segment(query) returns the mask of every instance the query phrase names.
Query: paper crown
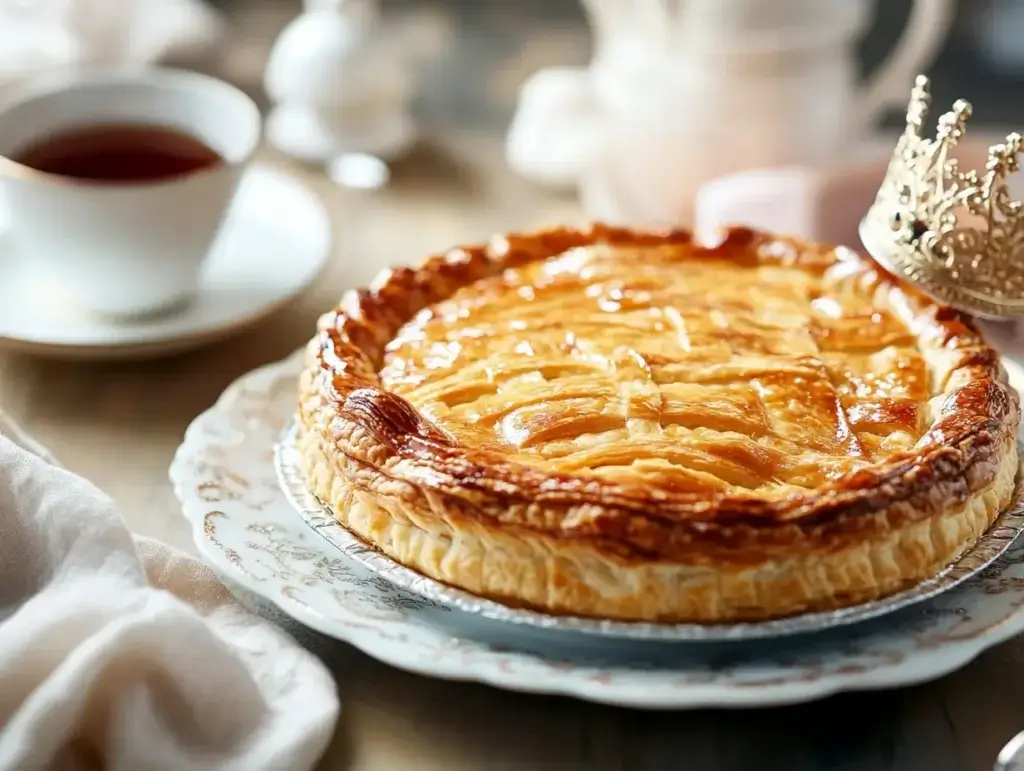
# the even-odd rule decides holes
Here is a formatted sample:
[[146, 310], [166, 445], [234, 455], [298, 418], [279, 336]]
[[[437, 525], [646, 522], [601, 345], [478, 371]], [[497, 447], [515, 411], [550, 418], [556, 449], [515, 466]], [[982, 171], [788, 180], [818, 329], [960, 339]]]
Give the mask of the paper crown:
[[1007, 177], [1018, 171], [1022, 140], [1020, 133], [1008, 134], [1005, 143], [990, 146], [985, 171], [961, 170], [953, 153], [964, 133], [972, 112], [971, 104], [960, 99], [939, 119], [935, 139], [923, 137], [923, 123], [931, 103], [928, 78], [920, 76], [916, 79], [907, 113], [906, 130], [900, 137], [873, 205], [860, 224], [860, 236], [868, 252], [892, 272], [912, 282], [939, 301], [975, 315], [992, 318], [1024, 316], [1024, 204], [1013, 199], [1006, 185]]

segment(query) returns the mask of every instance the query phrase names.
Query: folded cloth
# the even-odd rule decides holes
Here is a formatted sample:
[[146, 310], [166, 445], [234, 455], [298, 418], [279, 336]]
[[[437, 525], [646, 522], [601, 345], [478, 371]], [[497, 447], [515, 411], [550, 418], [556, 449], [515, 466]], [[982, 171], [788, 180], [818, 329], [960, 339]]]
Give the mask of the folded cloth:
[[340, 708], [333, 680], [324, 666], [279, 629], [238, 605], [212, 572], [199, 561], [150, 539], [132, 539], [112, 501], [90, 484], [63, 468], [0, 414], [0, 769], [174, 769], [242, 770], [311, 768], [327, 748]]

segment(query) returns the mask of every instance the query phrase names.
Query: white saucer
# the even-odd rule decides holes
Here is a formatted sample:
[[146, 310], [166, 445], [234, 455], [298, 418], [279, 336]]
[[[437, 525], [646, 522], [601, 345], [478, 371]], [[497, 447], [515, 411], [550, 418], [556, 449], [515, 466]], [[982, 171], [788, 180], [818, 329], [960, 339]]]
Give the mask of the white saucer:
[[22, 267], [25, 256], [0, 252], [0, 348], [65, 359], [120, 359], [164, 355], [194, 348], [232, 334], [268, 315], [307, 288], [323, 269], [331, 250], [331, 229], [328, 214], [319, 198], [294, 178], [259, 164], [248, 170], [207, 265], [198, 296], [189, 306], [173, 314], [151, 319], [117, 321], [86, 314], [54, 301], [30, 283]]

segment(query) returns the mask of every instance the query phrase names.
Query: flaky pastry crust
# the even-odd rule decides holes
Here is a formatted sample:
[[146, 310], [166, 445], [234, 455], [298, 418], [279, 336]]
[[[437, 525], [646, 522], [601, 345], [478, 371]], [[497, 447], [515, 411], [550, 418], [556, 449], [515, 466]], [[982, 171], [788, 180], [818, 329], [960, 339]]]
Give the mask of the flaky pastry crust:
[[300, 381], [298, 438], [305, 481], [343, 525], [398, 561], [438, 580], [493, 599], [556, 613], [632, 620], [722, 622], [761, 619], [848, 605], [884, 596], [934, 575], [974, 543], [1011, 499], [1017, 468], [1018, 401], [998, 360], [968, 319], [901, 284], [852, 251], [734, 228], [716, 246], [697, 246], [687, 232], [656, 233], [597, 226], [502, 237], [384, 273], [369, 289], [351, 292], [319, 322]]

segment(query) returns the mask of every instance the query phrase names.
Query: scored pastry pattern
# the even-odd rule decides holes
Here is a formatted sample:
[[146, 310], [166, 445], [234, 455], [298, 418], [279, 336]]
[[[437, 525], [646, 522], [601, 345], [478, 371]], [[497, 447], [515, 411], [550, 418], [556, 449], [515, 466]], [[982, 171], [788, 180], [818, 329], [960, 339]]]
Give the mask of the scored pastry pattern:
[[617, 619], [697, 622], [755, 620], [852, 605], [895, 592], [933, 576], [972, 545], [1010, 501], [1016, 468], [1018, 405], [994, 352], [965, 318], [900, 284], [850, 250], [733, 228], [716, 246], [695, 245], [688, 233], [645, 233], [597, 226], [499, 237], [486, 246], [463, 247], [384, 274], [368, 288], [351, 292], [319, 322], [300, 380], [297, 440], [305, 482], [346, 527], [407, 567], [485, 598], [555, 613]]
[[860, 273], [840, 263], [818, 272], [782, 265], [737, 265], [730, 261], [695, 261], [680, 270], [678, 248], [634, 250], [597, 245], [573, 249], [553, 259], [507, 270], [464, 288], [407, 323], [386, 348], [381, 386], [404, 397], [430, 421], [462, 443], [513, 455], [515, 461], [567, 473], [594, 473], [611, 480], [638, 481], [683, 492], [747, 491], [769, 496], [812, 488], [891, 453], [912, 447], [922, 435], [930, 392], [928, 369], [911, 330], [892, 313], [878, 308]]

